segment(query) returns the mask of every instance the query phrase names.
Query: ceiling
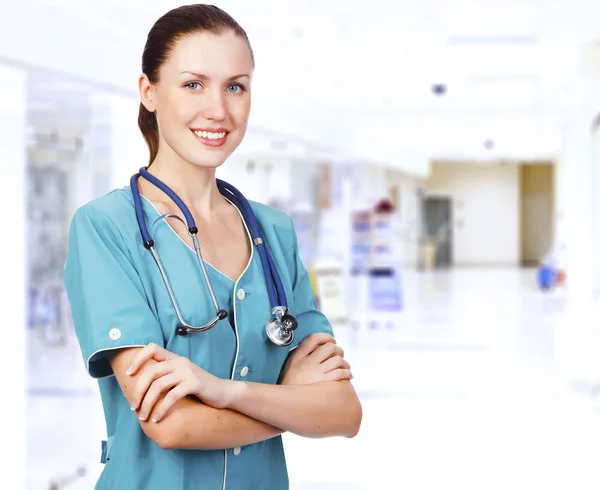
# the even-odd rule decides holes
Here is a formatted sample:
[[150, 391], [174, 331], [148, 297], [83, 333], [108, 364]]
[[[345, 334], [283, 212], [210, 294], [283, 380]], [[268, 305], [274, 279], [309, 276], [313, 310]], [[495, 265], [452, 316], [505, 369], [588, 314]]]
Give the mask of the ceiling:
[[[213, 2], [233, 15], [248, 32], [258, 65], [253, 84], [253, 124], [274, 132], [288, 134], [316, 145], [335, 149], [346, 155], [383, 161], [401, 157], [404, 152], [417, 152], [440, 158], [542, 158], [559, 152], [561, 126], [574, 98], [569, 91], [578, 69], [577, 46], [583, 41], [595, 40], [600, 2], [555, 0], [370, 0], [366, 2], [331, 0], [218, 0]], [[80, 21], [109, 29], [115, 36], [142, 48], [149, 28], [159, 16], [182, 2], [142, 0], [37, 0], [61, 9]]]

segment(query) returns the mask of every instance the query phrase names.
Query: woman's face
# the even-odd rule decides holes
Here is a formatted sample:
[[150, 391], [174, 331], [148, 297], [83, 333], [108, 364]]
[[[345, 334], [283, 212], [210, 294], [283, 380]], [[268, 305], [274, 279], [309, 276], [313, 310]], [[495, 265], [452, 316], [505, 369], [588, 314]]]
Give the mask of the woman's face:
[[140, 78], [140, 90], [142, 101], [148, 110], [156, 112], [160, 137], [159, 155], [174, 153], [191, 164], [207, 168], [215, 168], [221, 165], [240, 144], [246, 132], [251, 104], [250, 86], [253, 69], [252, 55], [246, 41], [230, 30], [218, 35], [204, 32], [185, 36], [176, 44], [169, 57], [160, 69], [158, 85], [152, 86], [144, 75]]

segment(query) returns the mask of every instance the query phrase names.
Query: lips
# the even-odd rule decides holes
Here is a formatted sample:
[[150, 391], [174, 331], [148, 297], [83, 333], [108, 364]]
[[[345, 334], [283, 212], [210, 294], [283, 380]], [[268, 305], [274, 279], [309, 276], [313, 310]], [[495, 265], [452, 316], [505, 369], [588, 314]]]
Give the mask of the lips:
[[220, 147], [224, 145], [227, 139], [229, 132], [227, 129], [223, 128], [210, 129], [206, 128], [195, 128], [191, 130], [195, 137], [199, 140], [205, 145], [211, 147]]

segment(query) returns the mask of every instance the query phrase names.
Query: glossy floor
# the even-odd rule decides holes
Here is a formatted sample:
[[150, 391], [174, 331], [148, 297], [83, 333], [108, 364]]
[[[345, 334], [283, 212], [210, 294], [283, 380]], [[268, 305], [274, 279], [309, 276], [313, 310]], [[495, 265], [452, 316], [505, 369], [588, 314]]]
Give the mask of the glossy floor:
[[[438, 490], [452, 488], [464, 490], [584, 490], [600, 488], [597, 460], [600, 453], [600, 417], [588, 392], [596, 377], [596, 340], [589, 311], [572, 310], [564, 294], [538, 292], [533, 270], [477, 269], [404, 275], [405, 310], [399, 315], [372, 313], [352, 328], [338, 330], [337, 337], [353, 367], [354, 383], [363, 401], [364, 417], [360, 434], [354, 439], [309, 440], [286, 435], [286, 449], [292, 490], [388, 490]], [[95, 385], [85, 374], [76, 344], [48, 349], [37, 336], [30, 336], [28, 427], [29, 456], [28, 485], [29, 490], [49, 490], [51, 480], [64, 480], [64, 490], [90, 490], [99, 472], [99, 441], [105, 437], [104, 424]], [[86, 474], [77, 477], [78, 467]]]

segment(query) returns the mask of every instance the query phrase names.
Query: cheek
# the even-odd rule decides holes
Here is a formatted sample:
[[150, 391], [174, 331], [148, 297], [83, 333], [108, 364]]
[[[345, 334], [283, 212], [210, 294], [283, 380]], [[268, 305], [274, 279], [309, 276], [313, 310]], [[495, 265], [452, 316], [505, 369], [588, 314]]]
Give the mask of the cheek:
[[251, 104], [250, 101], [250, 97], [237, 101], [231, 105], [230, 109], [230, 113], [232, 118], [235, 122], [237, 126], [242, 126], [246, 124], [249, 118], [250, 108]]
[[184, 94], [176, 93], [171, 93], [162, 100], [160, 106], [157, 110], [162, 113], [162, 119], [171, 123], [185, 123], [187, 118], [194, 112], [194, 106], [188, 98]]
[[161, 135], [164, 135], [165, 140], [172, 141], [181, 137], [182, 133], [196, 118], [197, 110], [195, 113], [193, 105], [186, 103], [181, 103], [171, 100], [170, 103], [161, 108], [160, 113], [159, 122]]

